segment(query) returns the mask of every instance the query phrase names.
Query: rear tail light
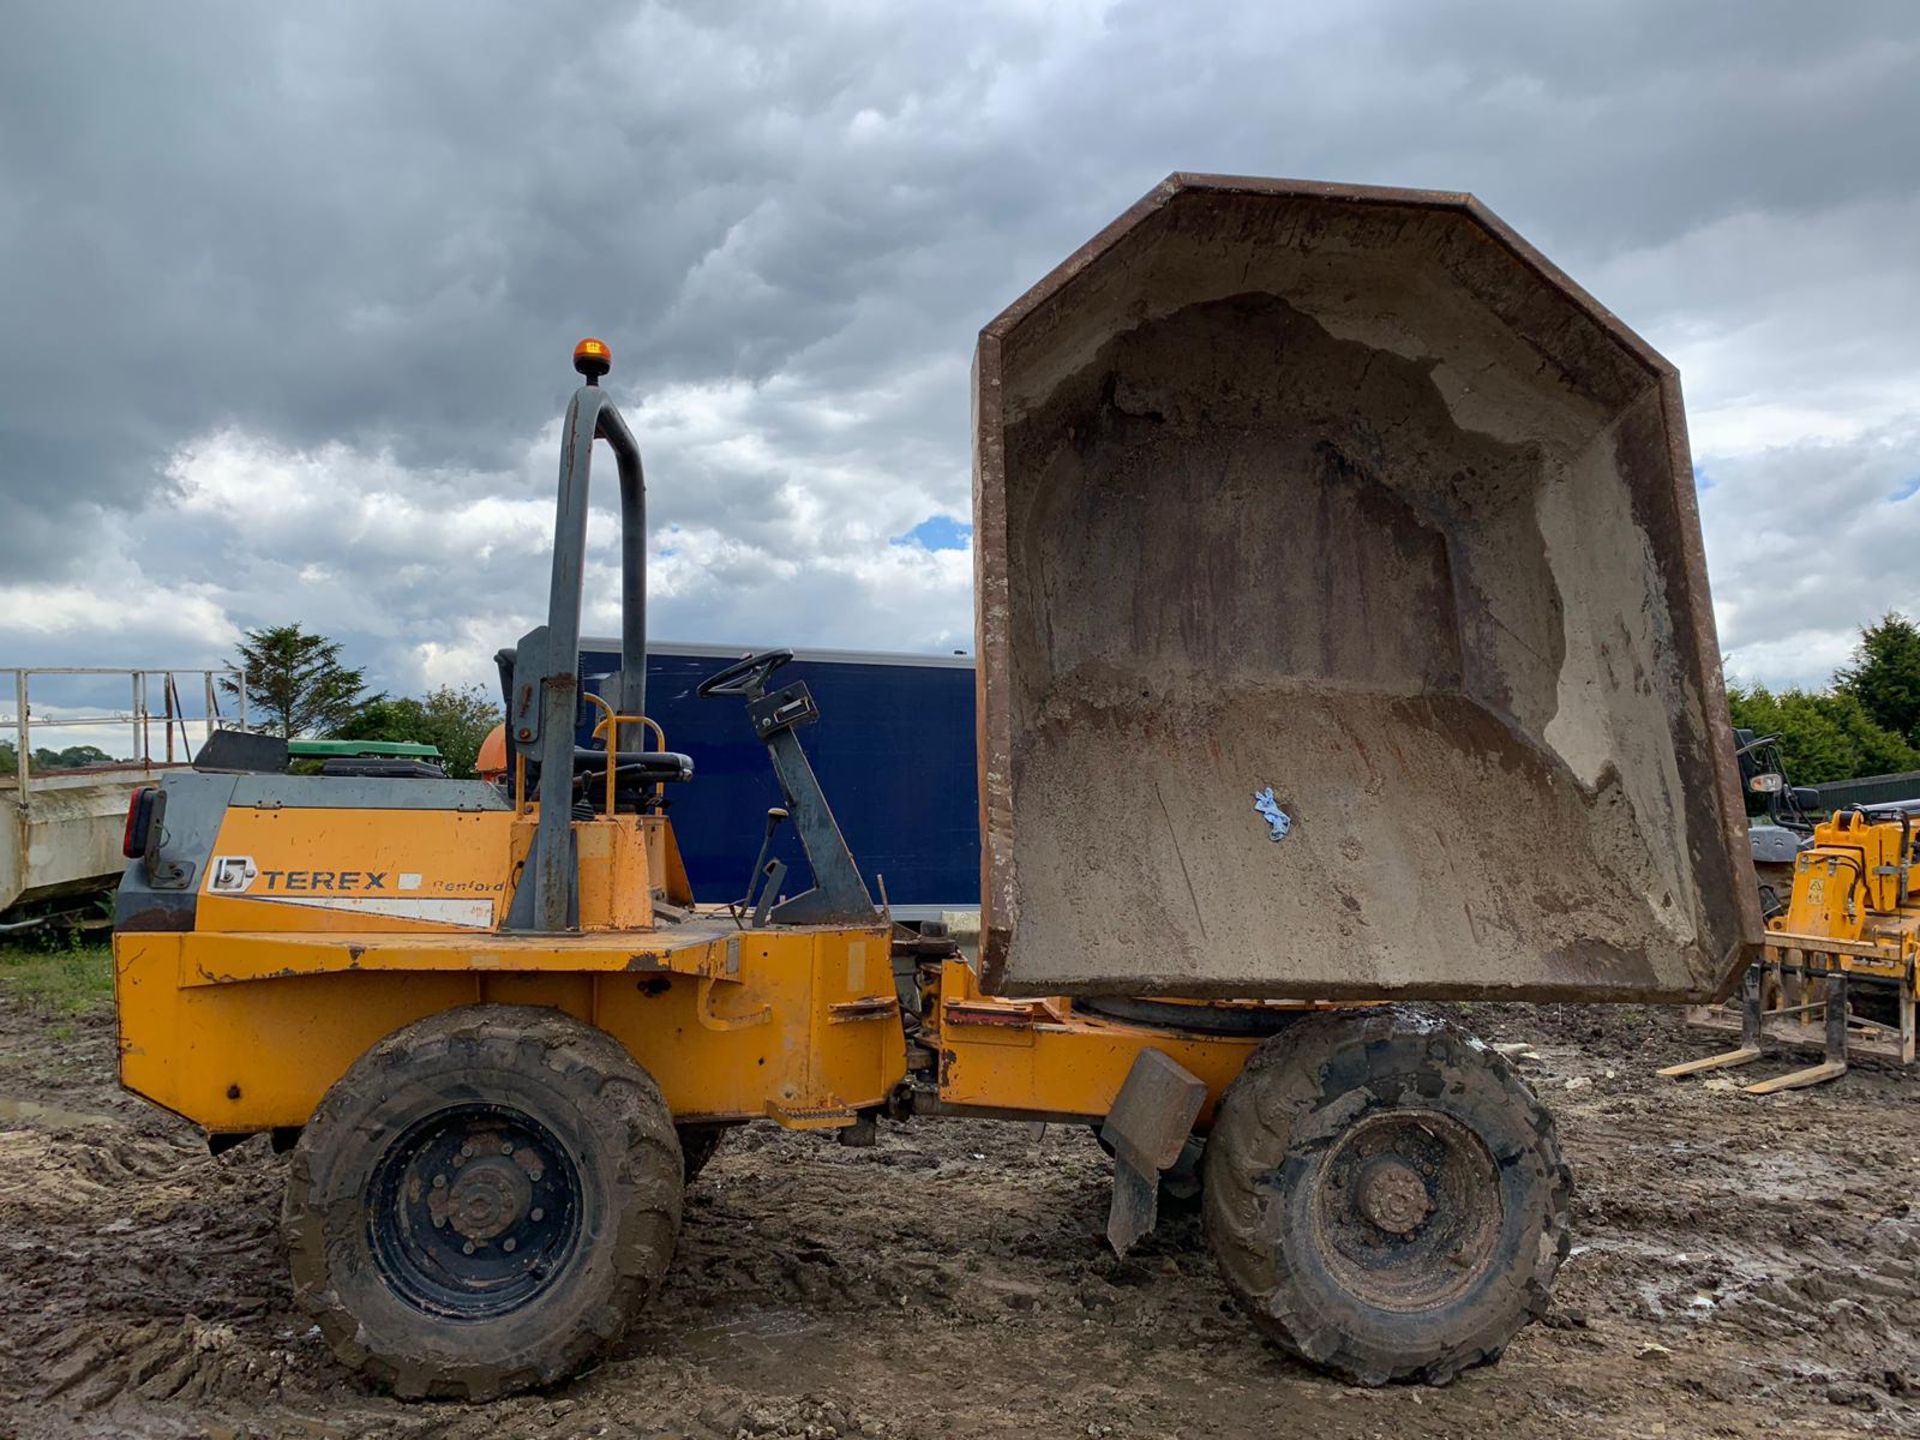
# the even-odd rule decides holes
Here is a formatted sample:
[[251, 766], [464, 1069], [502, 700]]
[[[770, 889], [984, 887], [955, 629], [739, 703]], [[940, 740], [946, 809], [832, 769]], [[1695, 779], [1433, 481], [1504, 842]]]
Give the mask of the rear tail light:
[[157, 786], [144, 786], [136, 789], [130, 800], [123, 837], [122, 853], [128, 858], [140, 858], [148, 853], [160, 817], [164, 810], [164, 792]]

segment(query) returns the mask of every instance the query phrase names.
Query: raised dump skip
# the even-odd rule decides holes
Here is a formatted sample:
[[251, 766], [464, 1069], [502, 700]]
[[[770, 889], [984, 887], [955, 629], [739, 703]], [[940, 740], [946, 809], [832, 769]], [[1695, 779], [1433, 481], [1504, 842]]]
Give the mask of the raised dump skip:
[[1467, 195], [1175, 175], [984, 329], [976, 359], [976, 488], [986, 979], [1001, 990], [1264, 996], [1681, 999], [1726, 988], [1760, 932], [1706, 582], [1678, 381], [1671, 366]]

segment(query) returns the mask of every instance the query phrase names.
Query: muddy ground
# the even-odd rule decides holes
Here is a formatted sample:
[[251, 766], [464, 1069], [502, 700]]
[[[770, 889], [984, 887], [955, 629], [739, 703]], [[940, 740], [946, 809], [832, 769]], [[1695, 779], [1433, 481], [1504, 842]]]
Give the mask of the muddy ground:
[[1550, 1322], [1525, 1331], [1500, 1363], [1440, 1388], [1353, 1389], [1314, 1375], [1263, 1344], [1227, 1300], [1195, 1222], [1178, 1218], [1125, 1263], [1102, 1247], [1108, 1164], [1086, 1131], [961, 1122], [889, 1128], [870, 1151], [759, 1128], [736, 1134], [689, 1194], [680, 1252], [664, 1294], [620, 1355], [556, 1393], [483, 1407], [398, 1403], [369, 1392], [334, 1365], [315, 1331], [293, 1312], [274, 1231], [283, 1164], [260, 1141], [212, 1159], [187, 1129], [114, 1091], [106, 1020], [56, 1024], [0, 997], [0, 1436], [1242, 1436], [1692, 1436], [1920, 1434], [1920, 1212], [1909, 1209], [1920, 1167], [1920, 1080], [1877, 1068], [1811, 1092], [1757, 1100], [1725, 1088], [1656, 1079], [1654, 1065], [1714, 1048], [1663, 1011], [1482, 1009], [1481, 1031], [1539, 1046], [1526, 1070], [1556, 1112], [1578, 1181], [1575, 1245]]

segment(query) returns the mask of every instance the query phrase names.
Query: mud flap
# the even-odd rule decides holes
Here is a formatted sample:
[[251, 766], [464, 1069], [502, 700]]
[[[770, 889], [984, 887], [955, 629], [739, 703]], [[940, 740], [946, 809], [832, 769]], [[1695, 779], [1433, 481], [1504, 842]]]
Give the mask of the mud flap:
[[1163, 1053], [1147, 1048], [1139, 1053], [1101, 1130], [1101, 1137], [1112, 1150], [1115, 1161], [1115, 1177], [1106, 1235], [1116, 1254], [1122, 1256], [1155, 1227], [1160, 1175], [1178, 1161], [1207, 1094], [1205, 1083]]

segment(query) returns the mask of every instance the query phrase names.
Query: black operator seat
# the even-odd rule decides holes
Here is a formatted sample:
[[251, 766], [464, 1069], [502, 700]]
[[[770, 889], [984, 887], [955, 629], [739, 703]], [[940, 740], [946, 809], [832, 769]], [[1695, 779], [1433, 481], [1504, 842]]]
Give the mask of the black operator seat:
[[[691, 780], [694, 770], [694, 761], [683, 752], [618, 751], [614, 757], [620, 777], [648, 783], [678, 783]], [[605, 774], [609, 757], [607, 752], [577, 746], [574, 753], [574, 771], [576, 776]]]

